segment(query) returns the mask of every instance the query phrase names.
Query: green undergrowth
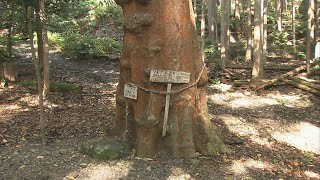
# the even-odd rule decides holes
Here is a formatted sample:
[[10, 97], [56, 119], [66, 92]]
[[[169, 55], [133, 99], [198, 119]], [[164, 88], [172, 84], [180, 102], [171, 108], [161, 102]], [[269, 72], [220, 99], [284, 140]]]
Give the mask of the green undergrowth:
[[[62, 92], [69, 93], [73, 92], [74, 93], [78, 93], [82, 92], [82, 87], [78, 85], [63, 83], [54, 82], [50, 82], [50, 91], [55, 92]], [[37, 82], [35, 81], [25, 81], [21, 82], [17, 82], [17, 85], [24, 87], [32, 87], [36, 88]]]

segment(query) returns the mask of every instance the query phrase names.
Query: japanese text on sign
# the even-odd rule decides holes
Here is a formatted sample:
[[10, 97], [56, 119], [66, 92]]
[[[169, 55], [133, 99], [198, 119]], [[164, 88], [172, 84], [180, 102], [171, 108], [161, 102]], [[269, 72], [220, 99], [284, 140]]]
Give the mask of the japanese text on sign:
[[189, 83], [190, 79], [190, 73], [180, 71], [162, 70], [151, 70], [150, 77], [150, 81], [153, 82], [171, 83]]
[[125, 84], [124, 89], [124, 97], [131, 99], [137, 100], [137, 97], [138, 87], [134, 85], [129, 84]]

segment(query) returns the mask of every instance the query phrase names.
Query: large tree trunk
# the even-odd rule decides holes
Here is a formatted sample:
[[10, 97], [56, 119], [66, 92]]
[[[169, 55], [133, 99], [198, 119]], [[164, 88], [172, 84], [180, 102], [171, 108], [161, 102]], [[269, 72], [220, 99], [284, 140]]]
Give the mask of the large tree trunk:
[[252, 77], [251, 79], [250, 86], [255, 87], [259, 84], [259, 80], [263, 74], [263, 56], [262, 58], [263, 52], [263, 5], [263, 1], [265, 0], [255, 0], [255, 8], [254, 13], [255, 11], [254, 18], [254, 32], [253, 51], [253, 60], [254, 60], [253, 64]]
[[[201, 54], [195, 27], [194, 14], [191, 1], [169, 0], [148, 1], [138, 0], [133, 1], [115, 0], [122, 7], [124, 15], [124, 47], [122, 53], [119, 84], [117, 90], [117, 96], [116, 123], [115, 132], [120, 133], [128, 132], [127, 138], [135, 147], [137, 156], [142, 157], [150, 157], [159, 151], [164, 150], [176, 157], [182, 157], [189, 158], [194, 157], [196, 151], [206, 154], [213, 154], [226, 148], [216, 135], [212, 128], [209, 118], [206, 101], [205, 87], [207, 80], [207, 72], [201, 59]], [[171, 88], [171, 84], [150, 82], [150, 70], [165, 70], [182, 71], [190, 73], [190, 82], [186, 84], [172, 84], [171, 94], [166, 93]], [[124, 95], [125, 84], [132, 83], [133, 87], [137, 87], [137, 91], [138, 95], [136, 100], [125, 98]], [[168, 110], [167, 126], [163, 126], [165, 123], [165, 110]], [[178, 91], [183, 88], [184, 90]]]

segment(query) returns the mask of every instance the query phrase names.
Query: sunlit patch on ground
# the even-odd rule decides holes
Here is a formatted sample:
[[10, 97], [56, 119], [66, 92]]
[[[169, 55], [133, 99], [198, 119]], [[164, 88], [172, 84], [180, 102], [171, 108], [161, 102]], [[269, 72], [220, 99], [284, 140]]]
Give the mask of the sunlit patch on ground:
[[246, 122], [246, 120], [242, 118], [236, 117], [229, 115], [224, 115], [219, 117], [224, 121], [225, 125], [226, 124], [230, 131], [240, 136], [244, 136], [248, 138], [253, 142], [260, 145], [266, 146], [270, 148], [272, 147], [273, 143], [268, 141], [268, 139], [261, 136], [259, 132], [253, 124]]
[[289, 126], [282, 131], [272, 133], [272, 137], [277, 140], [288, 144], [289, 145], [293, 146], [298, 149], [304, 151], [312, 152], [313, 153], [320, 154], [320, 128], [313, 125], [309, 123], [303, 122], [297, 124]]
[[272, 164], [271, 166], [269, 163], [261, 161], [257, 161], [252, 159], [249, 159], [245, 160], [239, 160], [233, 161], [231, 167], [230, 166], [230, 171], [237, 175], [244, 175], [249, 173], [249, 170], [264, 170], [272, 168]]
[[231, 90], [232, 86], [232, 85], [225, 84], [221, 83], [217, 84], [213, 84], [208, 87], [210, 88], [221, 91], [222, 92], [226, 92], [230, 90]]
[[307, 177], [311, 178], [320, 179], [320, 174], [318, 173], [317, 173], [310, 171], [305, 171], [304, 173]]
[[170, 180], [178, 180], [176, 179], [183, 180], [187, 180], [191, 179], [191, 175], [189, 173], [185, 172], [185, 170], [181, 168], [177, 167], [173, 167], [172, 169], [171, 167], [171, 173], [168, 177], [167, 179]]
[[308, 107], [312, 105], [311, 101], [307, 98], [309, 97], [305, 95], [291, 94], [290, 95], [281, 93], [270, 93], [265, 97], [272, 99], [273, 99], [277, 101], [287, 107], [300, 107], [298, 108]]
[[116, 179], [121, 179], [128, 175], [130, 171], [133, 167], [133, 163], [132, 162], [124, 161], [121, 161], [117, 162], [113, 165], [105, 163], [94, 164], [82, 169], [78, 172], [71, 172], [70, 174], [66, 175], [64, 179], [71, 179], [90, 180], [95, 180]]
[[268, 106], [274, 105], [278, 105], [282, 104], [277, 100], [272, 98], [267, 98], [259, 96], [256, 96], [249, 93], [233, 92], [234, 93], [218, 94], [211, 95], [207, 98], [211, 101], [216, 104], [228, 106], [232, 108], [254, 108]]
[[[275, 93], [270, 93], [264, 97], [252, 94], [249, 92], [240, 92], [235, 92], [221, 93], [217, 93], [208, 96], [208, 99], [214, 103], [231, 107], [232, 108], [255, 108], [276, 105], [283, 105], [289, 107], [299, 107], [297, 108], [308, 107], [312, 105], [312, 104], [309, 99], [308, 99], [302, 95], [292, 95], [282, 94], [274, 92]], [[209, 88], [217, 89], [217, 85], [213, 85]], [[223, 87], [225, 86], [221, 86], [221, 88]], [[220, 90], [223, 92], [225, 91]]]

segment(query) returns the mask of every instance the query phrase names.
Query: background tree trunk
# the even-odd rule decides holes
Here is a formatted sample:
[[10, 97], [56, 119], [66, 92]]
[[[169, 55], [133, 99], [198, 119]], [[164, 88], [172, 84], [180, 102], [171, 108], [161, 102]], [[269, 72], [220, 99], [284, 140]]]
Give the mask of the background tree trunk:
[[314, 0], [309, 0], [308, 3], [308, 26], [307, 31], [306, 46], [306, 59], [307, 69], [307, 73], [310, 73], [311, 68], [310, 63], [311, 60], [313, 56], [312, 55], [313, 47], [314, 43], [314, 36], [315, 24], [314, 22], [315, 2]]
[[294, 50], [294, 54], [296, 54], [296, 25], [295, 21], [296, 13], [296, 9], [295, 0], [292, 0], [292, 16], [291, 20], [292, 18], [292, 24], [291, 22], [292, 26], [292, 42]]
[[206, 5], [206, 0], [201, 0], [201, 58], [204, 63], [205, 61], [205, 56], [204, 52], [205, 48], [206, 29], [206, 23], [205, 19], [206, 20], [205, 16], [206, 8], [205, 3]]
[[263, 73], [263, 60], [262, 56], [263, 52], [263, 11], [263, 0], [255, 0], [254, 21], [254, 32], [253, 51], [253, 61], [254, 59], [253, 65], [252, 76], [250, 84], [251, 87], [255, 87], [258, 85], [260, 77]]
[[237, 38], [235, 39], [239, 40], [239, 39], [238, 35], [239, 36], [241, 21], [241, 16], [240, 18], [241, 12], [240, 13], [241, 8], [241, 5], [240, 0], [235, 0], [235, 30], [236, 36]]
[[221, 2], [221, 63], [220, 65], [221, 69], [225, 69], [226, 65], [227, 63], [228, 65], [229, 58], [230, 54], [229, 56], [230, 47], [229, 49], [230, 39], [230, 12], [231, 8], [230, 5], [231, 0], [224, 0], [222, 1]]
[[7, 45], [7, 49], [10, 60], [11, 59], [13, 55], [13, 39], [12, 35], [13, 36], [14, 20], [14, 11], [15, 13], [14, 1], [12, 1], [9, 8], [10, 10], [10, 14], [8, 24], [8, 30]]
[[[194, 14], [191, 1], [170, 0], [170, 1], [161, 0], [157, 1], [131, 1], [115, 0], [122, 7], [124, 16], [124, 46], [120, 63], [120, 75], [119, 84], [117, 88], [117, 96], [116, 123], [115, 132], [119, 133], [128, 132], [127, 138], [134, 146], [136, 150], [136, 155], [140, 157], [151, 157], [157, 152], [164, 150], [176, 157], [182, 157], [189, 158], [194, 157], [196, 151], [205, 154], [212, 154], [226, 149], [213, 130], [208, 116], [206, 100], [205, 85], [207, 81], [207, 71], [204, 69], [202, 74], [203, 63], [201, 59], [201, 52], [199, 47], [198, 38], [195, 27]], [[190, 73], [190, 84], [195, 83], [197, 84], [176, 94], [171, 94], [167, 132], [166, 136], [162, 137], [161, 135], [163, 124], [167, 85], [166, 83], [159, 83], [149, 82], [150, 70], [167, 70], [182, 71]], [[138, 96], [137, 100], [126, 99], [123, 94], [125, 83], [132, 83], [138, 86]], [[188, 84], [172, 84], [172, 91], [176, 91], [180, 89], [188, 86]], [[200, 77], [199, 83], [196, 81]]]
[[38, 7], [36, 8], [37, 16], [37, 20], [39, 27], [37, 32], [38, 42], [38, 54], [40, 65], [41, 72], [43, 75], [43, 95], [45, 99], [49, 94], [49, 75], [50, 71], [49, 66], [49, 48], [47, 42], [48, 41], [45, 14], [45, 7], [44, 0], [38, 0]]
[[252, 21], [251, 14], [252, 16], [251, 12], [252, 8], [251, 7], [251, 0], [246, 0], [247, 8], [246, 7], [247, 19], [247, 28], [246, 26], [247, 32], [247, 44], [245, 60], [247, 61], [251, 61], [252, 57]]
[[[262, 2], [264, 3], [263, 6], [263, 63], [261, 64], [265, 64], [266, 60], [267, 62], [268, 53], [267, 49], [268, 45], [267, 46], [268, 42], [267, 38], [268, 30], [268, 2], [269, 1], [265, 0]], [[260, 78], [263, 78], [264, 74], [262, 74], [261, 73]], [[264, 73], [263, 70], [262, 73]]]
[[320, 42], [320, 2], [318, 1], [316, 1], [316, 18], [315, 22], [316, 20], [315, 33], [316, 31], [315, 38], [316, 42]]
[[278, 31], [282, 32], [282, 0], [275, 0], [277, 1], [276, 4], [277, 8], [276, 6], [277, 14], [277, 25]]
[[38, 60], [35, 64], [37, 76], [38, 86], [39, 96], [40, 118], [41, 135], [43, 144], [46, 144], [46, 134], [45, 129], [46, 123], [44, 117], [44, 98], [48, 97], [49, 91], [49, 51], [47, 41], [47, 34], [45, 18], [44, 4], [44, 0], [37, 0], [38, 3], [35, 9], [36, 9], [37, 20], [38, 26], [37, 32], [38, 44]]
[[208, 23], [209, 37], [211, 41], [212, 46], [213, 45], [217, 44], [217, 25], [216, 21], [217, 15], [217, 1], [215, 0], [208, 0]]

